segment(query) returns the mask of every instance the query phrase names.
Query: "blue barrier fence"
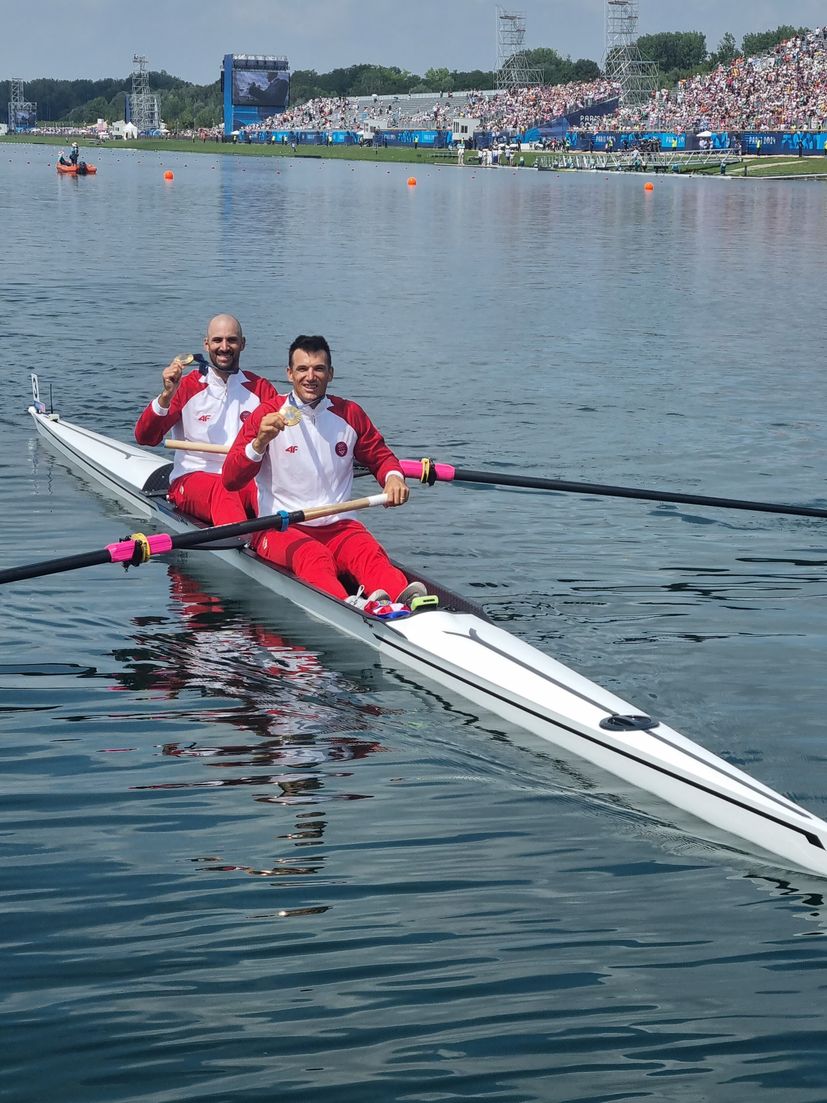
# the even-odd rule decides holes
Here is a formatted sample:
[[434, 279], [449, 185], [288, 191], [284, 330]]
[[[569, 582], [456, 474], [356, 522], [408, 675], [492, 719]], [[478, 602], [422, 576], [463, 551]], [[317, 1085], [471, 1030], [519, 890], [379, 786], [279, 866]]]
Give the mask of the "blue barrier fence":
[[[313, 130], [270, 130], [243, 132], [238, 135], [238, 140], [245, 143], [260, 144], [335, 145], [358, 145], [364, 139], [360, 132], [348, 130], [318, 131]], [[448, 130], [412, 130], [384, 130], [373, 132], [371, 139], [372, 145], [385, 147], [408, 146], [427, 148], [445, 148], [452, 143], [452, 132]]]
[[[742, 153], [752, 155], [824, 155], [827, 148], [827, 132], [788, 132], [736, 131], [690, 134], [667, 131], [600, 131], [593, 133], [569, 131], [562, 137], [570, 148], [581, 151], [605, 151], [610, 149], [615, 152], [633, 148], [642, 141], [656, 141], [662, 151], [686, 152], [707, 149], [732, 149], [740, 146]], [[528, 131], [525, 136], [526, 141], [539, 140], [530, 136], [534, 132]]]
[[[734, 149], [739, 145], [743, 153], [753, 155], [824, 155], [827, 150], [827, 132], [787, 132], [737, 131], [690, 134], [668, 131], [607, 131], [588, 132], [567, 130], [552, 135], [577, 151], [620, 151], [634, 148], [642, 141], [655, 142], [662, 151], [686, 152], [707, 149]], [[349, 130], [276, 130], [242, 132], [237, 140], [252, 144], [342, 145], [359, 145], [364, 139], [360, 132]], [[372, 135], [371, 144], [375, 147], [411, 147], [427, 149], [445, 149], [453, 143], [451, 130], [379, 130]], [[515, 140], [513, 136], [476, 132], [473, 144], [478, 148], [488, 148], [492, 143]], [[536, 142], [542, 140], [544, 128], [532, 128], [519, 137], [522, 142]]]

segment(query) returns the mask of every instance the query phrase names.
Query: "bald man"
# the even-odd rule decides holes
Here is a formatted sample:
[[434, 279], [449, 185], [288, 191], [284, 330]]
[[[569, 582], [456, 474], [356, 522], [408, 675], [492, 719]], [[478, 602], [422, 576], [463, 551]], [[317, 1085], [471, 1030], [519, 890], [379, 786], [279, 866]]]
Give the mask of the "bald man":
[[[177, 357], [162, 371], [162, 392], [148, 404], [135, 425], [135, 441], [144, 446], [157, 446], [166, 436], [181, 440], [230, 446], [245, 421], [262, 401], [273, 402], [278, 396], [276, 389], [266, 380], [250, 372], [240, 370], [240, 357], [246, 343], [239, 320], [230, 315], [221, 313], [210, 320], [204, 341], [208, 361], [184, 375], [185, 364]], [[257, 516], [257, 497], [254, 483], [237, 491], [229, 491], [222, 485], [221, 470], [224, 456], [218, 453], [176, 449], [168, 498], [179, 510], [215, 525], [230, 524]]]

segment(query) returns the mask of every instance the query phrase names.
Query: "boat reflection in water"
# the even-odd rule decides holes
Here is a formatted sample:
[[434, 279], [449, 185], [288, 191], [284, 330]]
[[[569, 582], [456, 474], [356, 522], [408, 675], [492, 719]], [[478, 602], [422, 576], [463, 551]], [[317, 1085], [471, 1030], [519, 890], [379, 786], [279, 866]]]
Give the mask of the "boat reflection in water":
[[[194, 724], [209, 737], [162, 744], [163, 757], [199, 766], [198, 775], [162, 782], [131, 787], [143, 791], [250, 789], [254, 802], [300, 808], [289, 831], [278, 836], [296, 847], [314, 847], [322, 841], [328, 818], [317, 807], [331, 802], [367, 799], [371, 794], [344, 790], [342, 785], [353, 773], [341, 770], [342, 763], [354, 763], [386, 749], [369, 734], [389, 711], [361, 698], [367, 693], [346, 676], [325, 666], [319, 655], [250, 620], [249, 609], [234, 611], [229, 603], [203, 591], [200, 584], [174, 564], [168, 567], [171, 597], [178, 623], [171, 632], [167, 618], [136, 617], [132, 646], [115, 653], [128, 669], [118, 676], [118, 688], [145, 693], [180, 706], [156, 718]], [[260, 877], [289, 877], [319, 873], [322, 855], [300, 865], [283, 857], [266, 867], [224, 862], [218, 856], [192, 858], [205, 869], [220, 872], [236, 870]], [[221, 737], [228, 725], [244, 737]], [[180, 701], [189, 702], [182, 715]]]

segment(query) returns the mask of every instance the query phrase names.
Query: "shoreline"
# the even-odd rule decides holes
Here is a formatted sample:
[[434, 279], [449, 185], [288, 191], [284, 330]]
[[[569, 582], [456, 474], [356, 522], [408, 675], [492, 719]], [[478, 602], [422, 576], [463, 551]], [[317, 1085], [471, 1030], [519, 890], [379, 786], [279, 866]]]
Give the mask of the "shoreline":
[[[417, 165], [444, 165], [476, 169], [481, 167], [476, 158], [470, 160], [476, 151], [467, 150], [464, 167], [459, 165], [456, 150], [396, 146], [392, 147], [296, 145], [295, 151], [290, 145], [255, 143], [235, 143], [182, 139], [143, 139], [129, 140], [111, 139], [102, 143], [95, 140], [53, 135], [9, 135], [0, 135], [0, 145], [26, 145], [53, 148], [67, 147], [70, 140], [76, 140], [81, 150], [127, 149], [153, 153], [171, 152], [231, 156], [280, 157], [378, 162]], [[749, 155], [745, 157], [725, 175], [735, 179], [819, 179], [827, 176], [827, 156], [800, 157], [792, 154], [786, 157]], [[650, 168], [619, 171], [610, 169], [557, 167], [549, 170], [555, 173], [604, 172], [609, 175], [661, 176]], [[536, 168], [536, 159], [562, 155], [562, 151], [526, 150], [518, 154], [524, 164], [497, 165], [492, 168]], [[672, 175], [717, 176], [722, 175], [716, 165]], [[90, 153], [88, 160], [95, 160]]]

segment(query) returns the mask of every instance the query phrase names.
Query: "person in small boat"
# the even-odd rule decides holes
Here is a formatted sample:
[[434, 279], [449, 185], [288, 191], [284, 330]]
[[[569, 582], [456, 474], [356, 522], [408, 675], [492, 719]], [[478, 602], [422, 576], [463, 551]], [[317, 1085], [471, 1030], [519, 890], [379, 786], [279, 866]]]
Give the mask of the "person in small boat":
[[78, 145], [75, 141], [71, 146], [69, 156], [69, 160], [71, 164], [77, 166], [79, 157], [79, 150]]
[[[226, 489], [239, 492], [256, 481], [262, 515], [348, 501], [352, 496], [353, 462], [365, 464], [388, 496], [389, 507], [407, 503], [409, 494], [400, 463], [364, 410], [354, 402], [326, 393], [334, 374], [329, 344], [323, 336], [300, 335], [290, 345], [287, 374], [293, 393], [262, 403], [244, 423], [224, 463], [221, 476]], [[316, 519], [281, 531], [269, 530], [255, 535], [251, 543], [258, 555], [343, 600], [349, 595], [339, 575], [349, 576], [373, 601], [386, 602], [392, 600], [406, 604], [428, 592], [422, 582], [412, 582], [393, 564], [373, 535], [351, 514]]]
[[[229, 446], [233, 442], [242, 424], [262, 402], [272, 402], [278, 400], [278, 391], [268, 380], [240, 368], [240, 357], [246, 343], [239, 320], [230, 315], [221, 313], [210, 320], [203, 344], [208, 358], [185, 375], [184, 358], [177, 357], [162, 371], [162, 391], [146, 407], [135, 425], [135, 440], [143, 446], [158, 446], [166, 435], [175, 439]], [[175, 449], [168, 499], [180, 510], [214, 525], [228, 524], [247, 520], [257, 515], [257, 501], [254, 484], [234, 492], [224, 488], [221, 478], [222, 453]]]
[[61, 150], [58, 157], [57, 164], [64, 166], [71, 166], [72, 164], [71, 160], [66, 157], [65, 153]]

